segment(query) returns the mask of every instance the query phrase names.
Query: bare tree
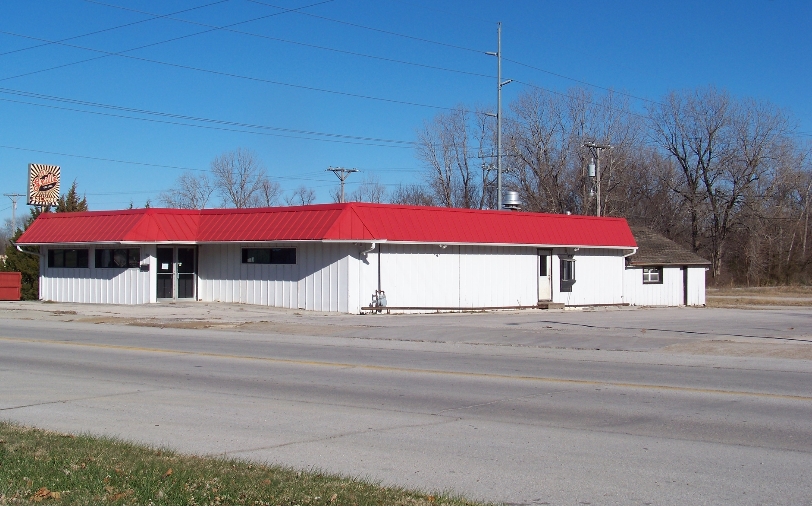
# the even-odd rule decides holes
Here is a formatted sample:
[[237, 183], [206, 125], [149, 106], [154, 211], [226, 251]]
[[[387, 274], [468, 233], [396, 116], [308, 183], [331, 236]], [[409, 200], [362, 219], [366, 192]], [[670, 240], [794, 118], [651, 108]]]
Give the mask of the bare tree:
[[227, 152], [215, 158], [211, 164], [211, 171], [214, 177], [214, 186], [221, 196], [225, 206], [231, 206], [241, 208], [256, 206], [261, 203], [260, 196], [263, 184], [267, 180], [265, 168], [255, 153], [247, 149], [239, 148], [233, 151]]
[[191, 172], [184, 172], [176, 181], [172, 188], [160, 194], [159, 199], [164, 205], [171, 208], [192, 209], [201, 209], [205, 208], [214, 190], [211, 183], [206, 174], [200, 174], [196, 175]]
[[578, 136], [573, 136], [572, 127], [579, 127], [579, 123], [569, 122], [567, 104], [558, 96], [542, 90], [533, 89], [520, 95], [511, 106], [511, 115], [505, 122], [508, 159], [511, 179], [521, 196], [526, 208], [533, 211], [561, 213], [574, 209], [572, 195], [577, 186], [573, 169], [581, 165], [573, 163], [572, 157], [578, 154]]
[[282, 192], [281, 186], [276, 182], [272, 181], [266, 177], [260, 182], [259, 199], [261, 205], [269, 207], [277, 205]]
[[726, 131], [731, 121], [730, 100], [728, 94], [711, 88], [684, 93], [671, 92], [664, 100], [650, 108], [649, 112], [651, 133], [655, 142], [674, 158], [682, 174], [674, 189], [684, 201], [690, 215], [691, 247], [695, 253], [700, 250], [700, 231], [706, 206], [706, 189], [704, 185], [705, 173], [711, 183], [730, 157], [729, 137]]
[[492, 179], [492, 166], [488, 162], [492, 155], [491, 137], [491, 124], [483, 112], [466, 110], [462, 106], [450, 112], [438, 115], [431, 123], [426, 123], [418, 135], [417, 155], [427, 168], [426, 180], [435, 197], [436, 202], [442, 206], [466, 208], [482, 208], [487, 205], [487, 188]]
[[315, 199], [315, 191], [311, 188], [302, 185], [296, 189], [289, 195], [285, 198], [286, 204], [290, 206], [299, 205], [310, 205], [314, 203]]
[[690, 92], [672, 93], [661, 103], [650, 110], [651, 125], [655, 141], [674, 158], [682, 172], [682, 180], [674, 189], [684, 200], [690, 213], [692, 248], [697, 252], [700, 247], [700, 235], [704, 233], [710, 244], [708, 251], [711, 259], [714, 279], [721, 275], [725, 244], [745, 198], [761, 183], [774, 180], [774, 171], [782, 158], [782, 147], [787, 141], [786, 133], [790, 130], [787, 116], [772, 105], [751, 100], [734, 100], [725, 92], [708, 88]]
[[382, 203], [386, 196], [386, 187], [381, 183], [376, 175], [369, 173], [365, 173], [361, 183], [349, 196], [349, 201], [375, 203]]
[[435, 198], [427, 189], [420, 185], [414, 184], [408, 185], [400, 184], [391, 194], [389, 199], [390, 203], [408, 205], [431, 206], [436, 206]]

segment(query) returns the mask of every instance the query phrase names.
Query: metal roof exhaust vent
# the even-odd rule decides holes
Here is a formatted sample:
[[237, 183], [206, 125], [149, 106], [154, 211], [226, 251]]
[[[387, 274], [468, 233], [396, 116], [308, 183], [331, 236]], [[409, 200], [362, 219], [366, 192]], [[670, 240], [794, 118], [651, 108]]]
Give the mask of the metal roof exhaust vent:
[[515, 191], [505, 191], [503, 201], [503, 209], [512, 210], [517, 211], [521, 209], [521, 202], [519, 197], [519, 193]]

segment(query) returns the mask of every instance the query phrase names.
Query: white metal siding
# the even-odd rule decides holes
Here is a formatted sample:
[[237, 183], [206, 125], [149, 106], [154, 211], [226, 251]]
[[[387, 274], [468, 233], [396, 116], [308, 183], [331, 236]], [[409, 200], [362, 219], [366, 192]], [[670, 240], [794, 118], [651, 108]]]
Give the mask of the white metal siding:
[[[42, 249], [43, 255], [40, 259], [40, 299], [61, 302], [112, 304], [138, 304], [150, 302], [150, 272], [141, 272], [139, 268], [116, 269], [94, 268], [94, 246], [88, 246], [90, 268], [49, 268], [47, 264], [47, 249], [60, 249], [64, 247], [50, 246]], [[127, 245], [122, 247], [130, 248], [137, 247], [141, 249], [141, 263], [150, 263], [149, 250], [142, 246]], [[112, 246], [99, 246], [99, 248], [109, 248]], [[67, 246], [63, 248], [75, 248], [75, 246]]]
[[[553, 250], [552, 277], [552, 301], [558, 303], [574, 306], [584, 305], [619, 304], [623, 303], [623, 279], [624, 259], [620, 250], [602, 249], [586, 249], [582, 248], [577, 251], [558, 249]], [[575, 260], [574, 276], [576, 281], [572, 288], [572, 292], [561, 292], [560, 274], [560, 262], [562, 258], [571, 258]]]
[[348, 303], [349, 269], [348, 256], [354, 246], [350, 244], [326, 243], [295, 244], [253, 244], [249, 247], [296, 247], [297, 264], [293, 265], [243, 264], [241, 249], [248, 246], [237, 244], [216, 244], [199, 246], [199, 298], [204, 301], [234, 302], [309, 310], [351, 312]]
[[370, 306], [372, 295], [378, 287], [380, 259], [380, 287], [386, 294], [388, 307], [438, 307], [463, 308], [524, 306], [537, 304], [537, 254], [535, 248], [517, 247], [464, 246], [450, 245], [444, 248], [438, 245], [382, 244], [358, 262], [359, 306]]
[[623, 295], [625, 303], [638, 306], [679, 306], [684, 304], [683, 271], [682, 267], [663, 267], [663, 284], [643, 284], [643, 267], [631, 267], [624, 270], [624, 278]]

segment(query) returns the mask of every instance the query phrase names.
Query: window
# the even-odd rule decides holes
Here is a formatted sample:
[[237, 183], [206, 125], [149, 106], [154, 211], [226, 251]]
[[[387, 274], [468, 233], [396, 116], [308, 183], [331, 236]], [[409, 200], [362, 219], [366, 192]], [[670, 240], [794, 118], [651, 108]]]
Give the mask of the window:
[[663, 271], [662, 267], [643, 267], [643, 284], [662, 284], [663, 280]]
[[575, 282], [575, 276], [574, 272], [575, 260], [570, 258], [568, 259], [562, 258], [560, 261], [560, 292], [572, 292], [572, 287]]
[[539, 256], [540, 264], [540, 268], [539, 275], [543, 277], [548, 275], [548, 256], [546, 255], [541, 255]]
[[48, 249], [48, 268], [88, 268], [89, 249]]
[[242, 248], [242, 263], [249, 264], [296, 264], [296, 248]]
[[138, 268], [140, 264], [140, 248], [130, 248], [128, 249], [95, 249], [95, 268]]

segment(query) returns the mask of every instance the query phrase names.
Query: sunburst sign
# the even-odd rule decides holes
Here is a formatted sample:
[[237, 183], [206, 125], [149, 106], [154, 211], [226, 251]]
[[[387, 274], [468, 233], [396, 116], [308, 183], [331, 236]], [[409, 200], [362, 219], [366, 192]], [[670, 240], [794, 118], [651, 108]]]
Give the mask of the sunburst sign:
[[59, 166], [31, 163], [29, 167], [28, 196], [28, 205], [43, 206], [56, 205], [60, 195], [60, 174], [61, 170]]

